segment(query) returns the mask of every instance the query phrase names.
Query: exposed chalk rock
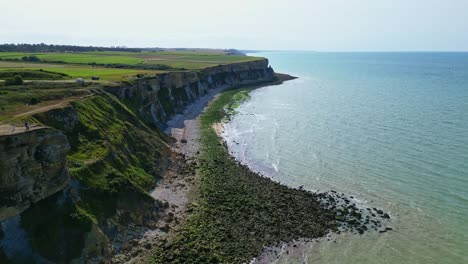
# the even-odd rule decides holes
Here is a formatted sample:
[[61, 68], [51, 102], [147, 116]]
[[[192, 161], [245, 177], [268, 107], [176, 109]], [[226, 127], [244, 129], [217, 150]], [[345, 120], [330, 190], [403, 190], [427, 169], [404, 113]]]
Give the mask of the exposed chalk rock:
[[66, 153], [69, 149], [69, 145], [67, 139], [61, 131], [49, 128], [40, 128], [10, 135], [0, 135], [0, 221], [18, 215], [32, 204], [61, 190], [66, 186], [70, 179], [66, 165]]

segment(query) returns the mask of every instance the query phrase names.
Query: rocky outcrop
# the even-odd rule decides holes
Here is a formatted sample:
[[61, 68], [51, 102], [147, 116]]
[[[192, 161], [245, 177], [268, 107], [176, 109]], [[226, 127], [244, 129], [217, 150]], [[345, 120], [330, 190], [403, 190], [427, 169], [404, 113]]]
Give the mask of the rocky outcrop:
[[160, 127], [164, 127], [164, 123], [170, 119], [170, 117], [178, 113], [182, 113], [186, 106], [196, 101], [212, 89], [233, 87], [271, 81], [275, 78], [275, 74], [267, 59], [261, 59], [253, 61], [223, 65], [208, 68], [198, 72], [192, 71], [188, 72], [171, 72], [157, 75], [153, 77], [140, 78], [134, 81], [130, 84], [119, 87], [109, 87], [105, 89], [116, 96], [121, 100], [134, 107], [137, 113], [146, 120], [152, 122]]
[[0, 136], [0, 221], [17, 215], [26, 209], [32, 204], [59, 191], [65, 187], [69, 180], [66, 163], [66, 154], [69, 148], [68, 140], [61, 131], [49, 128], [39, 128], [22, 133]]

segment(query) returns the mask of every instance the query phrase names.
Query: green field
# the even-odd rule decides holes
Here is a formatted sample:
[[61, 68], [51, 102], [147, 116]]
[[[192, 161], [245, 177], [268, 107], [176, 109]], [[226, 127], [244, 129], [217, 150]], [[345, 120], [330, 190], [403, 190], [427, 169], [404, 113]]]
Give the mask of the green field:
[[73, 64], [93, 64], [91, 63], [100, 64], [120, 64], [135, 65], [143, 62], [143, 59], [128, 56], [120, 55], [117, 53], [114, 55], [103, 52], [99, 54], [95, 53], [29, 53], [18, 53], [0, 52], [0, 58], [5, 59], [17, 59], [21, 60], [25, 56], [36, 56], [41, 60], [45, 62], [57, 62]]
[[21, 72], [28, 71], [40, 71], [41, 69], [48, 72], [53, 72], [65, 74], [69, 76], [63, 79], [71, 79], [80, 78], [89, 79], [93, 76], [99, 76], [101, 80], [116, 81], [122, 80], [124, 78], [133, 76], [137, 74], [155, 74], [162, 71], [134, 69], [123, 69], [99, 67], [95, 67], [87, 65], [74, 65], [60, 64], [38, 63], [11, 62], [9, 61], [0, 61], [0, 76], [2, 76], [2, 72], [18, 72], [18, 74], [22, 76]]
[[[148, 76], [170, 71], [191, 70], [198, 70], [219, 65], [256, 60], [260, 59], [256, 57], [226, 55], [221, 53], [186, 51], [154, 51], [132, 52], [113, 52], [71, 52], [61, 53], [57, 52], [41, 53], [11, 52], [0, 52], [0, 121], [14, 117], [23, 112], [34, 111], [38, 108], [45, 107], [80, 97], [89, 93], [90, 88], [106, 85], [126, 80], [140, 74]], [[24, 84], [12, 84], [11, 80], [19, 75], [24, 80]], [[86, 87], [82, 87], [74, 81], [78, 78], [86, 79]], [[93, 76], [99, 76], [100, 80], [96, 82], [89, 82]]]
[[184, 69], [190, 70], [216, 66], [231, 63], [250, 61], [260, 59], [256, 57], [230, 55], [209, 53], [205, 52], [179, 51], [168, 52], [164, 51], [146, 51], [142, 52], [104, 52], [60, 53], [56, 52], [52, 53], [30, 53], [8, 52], [0, 52], [0, 59], [8, 61], [14, 60], [21, 61], [23, 57], [36, 56], [41, 62], [46, 63], [86, 64], [106, 65], [111, 66], [117, 64], [143, 68], [148, 65], [165, 65], [173, 68], [177, 70]]

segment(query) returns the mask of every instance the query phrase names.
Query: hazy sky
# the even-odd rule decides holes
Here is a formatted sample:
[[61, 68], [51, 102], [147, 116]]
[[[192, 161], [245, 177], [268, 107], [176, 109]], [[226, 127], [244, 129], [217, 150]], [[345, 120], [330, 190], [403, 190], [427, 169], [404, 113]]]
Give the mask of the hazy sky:
[[326, 51], [343, 51], [356, 50], [361, 51], [430, 50], [468, 50], [468, 0], [286, 0], [240, 0], [234, 1], [214, 0], [23, 0], [0, 0], [0, 43], [37, 43], [116, 46], [121, 45], [132, 47], [204, 47], [214, 48], [311, 50]]

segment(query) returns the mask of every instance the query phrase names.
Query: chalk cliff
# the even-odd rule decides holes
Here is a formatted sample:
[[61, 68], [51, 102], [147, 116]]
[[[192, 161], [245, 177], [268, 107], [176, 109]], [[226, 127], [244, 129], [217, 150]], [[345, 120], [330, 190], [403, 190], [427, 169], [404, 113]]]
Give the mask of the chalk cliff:
[[61, 131], [49, 128], [41, 128], [19, 133], [0, 135], [0, 221], [16, 215], [22, 212], [32, 204], [61, 190], [67, 185], [70, 178], [67, 171], [66, 154], [69, 148], [68, 141], [66, 137]]
[[181, 72], [173, 72], [161, 74], [154, 77], [142, 78], [122, 87], [108, 87], [105, 90], [115, 95], [121, 100], [135, 107], [138, 114], [147, 120], [162, 127], [174, 114], [183, 112], [186, 106], [213, 89], [221, 88], [233, 87], [274, 80], [275, 76], [273, 69], [269, 67], [267, 58], [255, 61], [216, 66], [197, 72], [193, 71]]

